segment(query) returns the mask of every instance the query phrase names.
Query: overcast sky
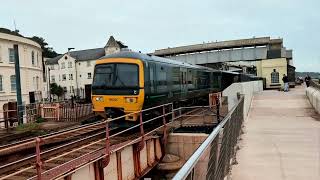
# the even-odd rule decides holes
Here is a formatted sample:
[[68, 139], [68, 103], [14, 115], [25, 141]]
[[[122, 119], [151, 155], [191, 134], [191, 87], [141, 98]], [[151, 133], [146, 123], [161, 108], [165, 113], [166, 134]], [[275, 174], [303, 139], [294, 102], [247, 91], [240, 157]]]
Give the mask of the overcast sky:
[[293, 49], [294, 63], [298, 71], [320, 71], [320, 0], [314, 0], [197, 0], [93, 0], [87, 1], [81, 0], [2, 0], [0, 6], [0, 27], [14, 29], [13, 21], [15, 20], [17, 29], [25, 36], [37, 35], [45, 38], [48, 43], [59, 53], [65, 53], [68, 47], [72, 47], [77, 50], [101, 47], [105, 45], [110, 35], [123, 42], [134, 50], [145, 52], [152, 52], [156, 49], [220, 40], [231, 40], [235, 39], [268, 36], [275, 38], [280, 37], [284, 39], [284, 45], [289, 49]]

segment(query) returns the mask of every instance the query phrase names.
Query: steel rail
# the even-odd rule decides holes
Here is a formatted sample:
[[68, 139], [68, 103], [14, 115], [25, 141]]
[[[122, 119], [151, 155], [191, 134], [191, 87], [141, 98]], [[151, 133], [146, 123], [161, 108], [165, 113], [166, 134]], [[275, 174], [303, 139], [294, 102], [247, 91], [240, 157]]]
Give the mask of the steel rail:
[[[43, 139], [51, 136], [56, 137], [55, 135], [61, 135], [61, 133], [69, 132], [73, 132], [80, 129], [85, 128], [89, 128], [93, 126], [101, 125], [105, 124], [102, 122], [96, 122], [88, 124], [87, 124], [74, 127], [63, 129], [65, 130], [60, 130], [56, 132], [51, 133], [40, 136], [37, 136]], [[13, 142], [8, 144], [0, 145], [0, 152], [5, 148], [7, 148], [9, 146], [19, 145], [23, 143], [32, 142], [33, 144], [34, 140], [34, 136], [33, 138], [30, 138], [20, 141]]]

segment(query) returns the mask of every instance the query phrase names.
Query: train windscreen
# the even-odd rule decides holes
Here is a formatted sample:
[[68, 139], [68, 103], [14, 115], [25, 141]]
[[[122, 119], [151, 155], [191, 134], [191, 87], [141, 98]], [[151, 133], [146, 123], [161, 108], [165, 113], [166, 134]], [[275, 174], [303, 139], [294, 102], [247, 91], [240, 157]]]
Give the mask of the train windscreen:
[[96, 88], [105, 88], [116, 89], [121, 88], [119, 89], [126, 88], [135, 88], [139, 87], [139, 70], [138, 65], [134, 64], [122, 64], [111, 63], [109, 64], [105, 64], [97, 65], [95, 69], [95, 73], [92, 86]]

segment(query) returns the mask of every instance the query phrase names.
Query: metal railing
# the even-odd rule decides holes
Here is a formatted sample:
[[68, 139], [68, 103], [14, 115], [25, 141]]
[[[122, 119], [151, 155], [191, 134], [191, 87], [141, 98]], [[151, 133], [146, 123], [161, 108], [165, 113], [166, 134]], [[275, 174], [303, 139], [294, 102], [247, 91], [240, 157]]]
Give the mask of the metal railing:
[[[138, 147], [139, 151], [143, 149], [145, 145], [144, 140], [148, 136], [157, 131], [162, 130], [164, 134], [162, 140], [164, 147], [166, 144], [168, 134], [167, 130], [172, 123], [179, 123], [189, 118], [206, 115], [213, 116], [219, 116], [214, 112], [214, 108], [219, 108], [218, 101], [213, 101], [207, 106], [180, 107], [175, 110], [172, 103], [164, 104], [159, 106], [146, 109], [119, 117], [117, 118], [109, 119], [99, 123], [105, 125], [105, 131], [100, 132], [56, 147], [52, 149], [46, 150], [42, 149], [45, 142], [50, 140], [50, 137], [42, 138], [38, 136], [35, 140], [36, 154], [27, 158], [34, 158], [36, 162], [35, 166], [31, 166], [23, 170], [35, 169], [38, 174], [32, 178], [35, 179], [42, 179], [44, 175], [48, 178], [56, 178], [68, 175], [82, 167], [87, 163], [94, 162], [101, 160], [105, 167], [109, 162], [111, 153], [115, 152], [116, 148], [112, 150], [110, 140], [119, 138], [119, 136], [123, 135], [133, 129], [138, 129], [137, 134], [139, 136], [134, 136], [132, 142], [139, 143]], [[51, 169], [43, 169], [47, 162], [43, 157], [48, 153], [74, 145], [80, 142], [96, 136], [104, 134], [107, 137], [91, 142], [90, 146], [95, 146], [103, 141], [104, 147], [99, 149], [93, 150], [74, 159]], [[110, 135], [110, 129], [109, 124], [114, 121], [120, 120], [127, 116], [130, 116], [139, 114], [139, 123], [133, 126]], [[200, 115], [195, 116], [191, 113], [198, 108], [210, 109], [209, 114], [202, 111], [200, 111]], [[161, 113], [148, 119], [142, 120], [143, 115], [156, 111]], [[19, 171], [2, 178], [7, 178], [22, 173]], [[65, 174], [56, 174], [62, 169], [69, 172]], [[77, 148], [77, 151], [84, 149], [90, 145], [88, 145]], [[125, 135], [125, 140], [128, 141], [127, 135]], [[98, 153], [103, 150], [102, 154]], [[149, 127], [145, 125], [149, 123]], [[10, 164], [14, 164], [17, 162], [13, 162]], [[195, 110], [189, 110], [193, 108]], [[215, 119], [211, 119], [212, 122]], [[76, 150], [74, 149], [70, 153]], [[57, 158], [53, 158], [52, 160]]]
[[6, 128], [4, 129], [10, 129], [16, 127], [18, 124], [19, 119], [25, 123], [33, 122], [37, 120], [37, 119], [40, 115], [40, 105], [39, 103], [35, 103], [31, 104], [17, 106], [16, 103], [13, 102], [9, 107], [8, 103], [7, 106], [3, 109], [5, 110], [0, 110], [0, 129]]
[[0, 129], [6, 129], [8, 130], [17, 127], [19, 119], [24, 123], [31, 123], [41, 119], [59, 121], [80, 122], [94, 117], [94, 114], [92, 110], [92, 104], [82, 104], [66, 102], [42, 103], [36, 103], [16, 106], [18, 105], [14, 102], [11, 102], [9, 106], [9, 102], [5, 105], [4, 110], [0, 110]]
[[[139, 135], [132, 141], [140, 144], [138, 146], [138, 151], [141, 151], [145, 147], [144, 139], [149, 135], [157, 131], [162, 130], [164, 134], [162, 138], [163, 145], [166, 146], [167, 136], [168, 136], [167, 131], [169, 125], [178, 121], [182, 120], [182, 118], [190, 118], [194, 117], [190, 112], [190, 107], [180, 107], [175, 110], [172, 103], [169, 103], [158, 106], [127, 114], [123, 116], [108, 120], [104, 121], [106, 130], [103, 132], [99, 132], [98, 134], [104, 133], [106, 137], [92, 143], [89, 145], [93, 146], [102, 142], [105, 144], [104, 148], [91, 151], [91, 152], [84, 154], [72, 160], [51, 169], [45, 171], [41, 168], [46, 165], [46, 162], [41, 159], [42, 155], [47, 152], [41, 152], [41, 147], [43, 143], [43, 139], [39, 138], [36, 138], [36, 155], [32, 156], [36, 159], [36, 166], [37, 176], [34, 177], [34, 179], [41, 179], [44, 174], [46, 175], [46, 178], [57, 178], [61, 177], [56, 173], [61, 169], [66, 170], [70, 168], [69, 172], [60, 176], [66, 176], [70, 174], [84, 166], [83, 162], [87, 159], [86, 164], [91, 162], [95, 162], [101, 160], [105, 168], [110, 162], [110, 156], [115, 150], [111, 148], [110, 140], [115, 138], [134, 129], [138, 129]], [[139, 119], [139, 123], [114, 134], [110, 134], [110, 129], [109, 125], [111, 122], [119, 120], [124, 118], [128, 116], [138, 115]], [[155, 111], [155, 110], [162, 113], [153, 118], [143, 120], [142, 117], [149, 112]], [[195, 110], [197, 108], [205, 108], [213, 110], [214, 107], [220, 107], [216, 104], [209, 104], [209, 106], [199, 106], [191, 107]], [[53, 149], [60, 149], [76, 142], [81, 141], [85, 139], [79, 139], [79, 140], [66, 144], [60, 146]], [[77, 151], [85, 148], [88, 146], [84, 146], [77, 149]], [[217, 113], [210, 113], [211, 116], [217, 116]], [[98, 153], [103, 149], [103, 155]], [[150, 124], [151, 122], [152, 126], [147, 126], [146, 128], [146, 124]], [[204, 115], [209, 115], [207, 114], [201, 114]], [[155, 126], [152, 125], [158, 124]], [[148, 128], [153, 127], [150, 129]]]
[[235, 107], [226, 115], [222, 121], [213, 131], [193, 154], [189, 159], [173, 178], [173, 180], [182, 180], [186, 179], [190, 180], [197, 179], [204, 179], [223, 180], [228, 173], [230, 169], [231, 164], [230, 160], [232, 160], [235, 154], [235, 148], [238, 138], [240, 134], [243, 121], [243, 115], [244, 97], [242, 96], [239, 100]]
[[310, 86], [315, 88], [319, 90], [320, 90], [320, 83], [319, 85], [320, 81], [319, 79], [317, 83], [315, 80], [311, 80], [310, 82]]

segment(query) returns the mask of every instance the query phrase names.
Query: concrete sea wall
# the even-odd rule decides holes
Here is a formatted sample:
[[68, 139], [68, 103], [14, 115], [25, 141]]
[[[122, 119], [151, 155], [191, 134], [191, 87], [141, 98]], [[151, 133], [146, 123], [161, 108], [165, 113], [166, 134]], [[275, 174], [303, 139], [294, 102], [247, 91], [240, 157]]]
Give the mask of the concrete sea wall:
[[317, 113], [320, 114], [320, 89], [317, 89], [313, 87], [308, 87], [306, 90], [306, 95], [308, 98], [311, 104], [314, 108]]
[[263, 91], [263, 82], [261, 81], [249, 81], [251, 82], [234, 83], [227, 88], [222, 92], [222, 96], [224, 96], [228, 98], [228, 110], [230, 111], [238, 101], [237, 97], [237, 93], [239, 93], [245, 95], [244, 104], [244, 117], [246, 117], [249, 111], [251, 103], [253, 96], [253, 94], [259, 92]]

